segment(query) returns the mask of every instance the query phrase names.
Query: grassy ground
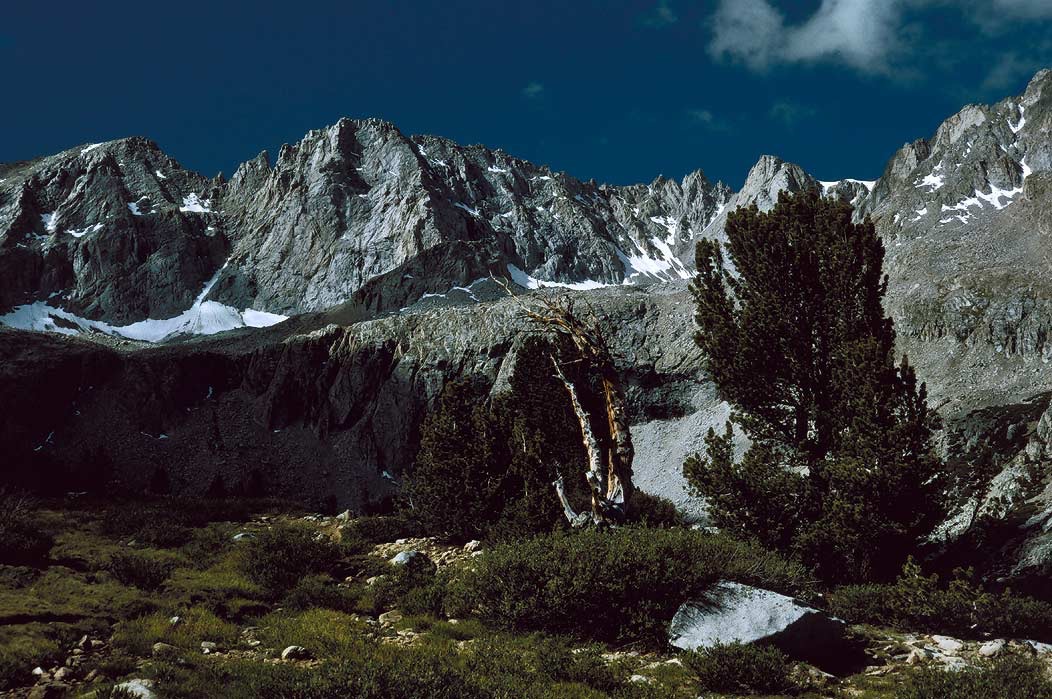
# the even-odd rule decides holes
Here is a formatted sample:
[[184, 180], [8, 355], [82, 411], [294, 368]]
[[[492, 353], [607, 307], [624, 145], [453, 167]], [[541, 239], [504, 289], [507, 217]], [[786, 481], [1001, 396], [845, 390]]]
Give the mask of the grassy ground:
[[[132, 678], [150, 680], [159, 695], [170, 697], [441, 697], [694, 698], [702, 692], [692, 659], [662, 647], [589, 641], [579, 634], [557, 637], [493, 625], [466, 613], [452, 619], [434, 602], [433, 581], [418, 585], [386, 562], [398, 549], [425, 548], [440, 565], [438, 580], [452, 580], [485, 562], [458, 547], [431, 540], [402, 541], [399, 528], [370, 522], [350, 526], [273, 503], [116, 503], [72, 501], [45, 503], [32, 513], [32, 522], [54, 540], [49, 555], [36, 566], [0, 566], [0, 689], [19, 697], [37, 680], [34, 667], [46, 671], [40, 684], [62, 682], [73, 696], [119, 697], [110, 688]], [[964, 673], [958, 682], [964, 689], [944, 686], [942, 675], [925, 675], [924, 667], [893, 661], [905, 636], [885, 629], [865, 628], [879, 668], [839, 681], [792, 662], [784, 696], [881, 698], [903, 696], [917, 697], [970, 696], [993, 681]], [[1022, 696], [1044, 697], [1041, 683], [1024, 686]], [[282, 659], [283, 649], [300, 645], [305, 652]], [[274, 575], [284, 565], [293, 575]], [[991, 664], [989, 672], [1008, 672]]]

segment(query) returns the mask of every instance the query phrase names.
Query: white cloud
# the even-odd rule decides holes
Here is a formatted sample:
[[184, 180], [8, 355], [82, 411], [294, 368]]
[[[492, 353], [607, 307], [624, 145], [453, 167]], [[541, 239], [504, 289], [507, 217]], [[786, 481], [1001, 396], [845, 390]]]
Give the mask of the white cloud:
[[772, 105], [769, 111], [769, 117], [782, 123], [791, 128], [800, 122], [815, 117], [817, 112], [814, 108], [794, 102], [786, 101], [778, 101]]
[[685, 115], [689, 124], [713, 131], [724, 131], [729, 129], [729, 124], [722, 119], [718, 117], [710, 110], [706, 108], [692, 108], [685, 111]]
[[1036, 57], [1028, 56], [1022, 57], [1015, 53], [1008, 53], [999, 57], [987, 75], [982, 84], [982, 88], [988, 90], [1002, 90], [1018, 87], [1043, 66], [1042, 61]]
[[1010, 13], [1022, 17], [1052, 17], [1052, 1], [1048, 0], [993, 0], [993, 5], [995, 10]]
[[818, 10], [803, 23], [790, 25], [774, 5], [766, 0], [722, 0], [713, 20], [713, 37], [708, 49], [714, 57], [738, 60], [755, 70], [763, 70], [778, 63], [798, 63], [828, 60], [843, 62], [863, 72], [885, 72], [889, 70], [889, 58], [901, 49], [898, 38], [903, 0], [823, 0]]
[[521, 90], [521, 95], [527, 99], [538, 99], [545, 93], [545, 88], [543, 84], [538, 82], [531, 82]]
[[714, 121], [714, 116], [711, 111], [704, 109], [691, 109], [687, 111], [687, 113], [691, 120], [699, 123], [708, 124], [712, 124]]
[[679, 20], [678, 16], [669, 4], [667, 0], [659, 0], [650, 14], [643, 18], [643, 22], [644, 26], [655, 28], [662, 28], [674, 24]]

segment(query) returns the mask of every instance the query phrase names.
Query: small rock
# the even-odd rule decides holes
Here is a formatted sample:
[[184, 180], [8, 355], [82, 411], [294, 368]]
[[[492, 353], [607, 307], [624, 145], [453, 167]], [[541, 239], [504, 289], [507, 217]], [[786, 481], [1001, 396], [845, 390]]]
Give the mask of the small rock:
[[998, 639], [983, 643], [979, 650], [979, 654], [984, 657], [992, 658], [1001, 655], [1005, 648], [1005, 641]]
[[72, 678], [73, 670], [67, 667], [62, 667], [57, 670], [54, 675], [53, 679], [58, 682], [64, 682], [67, 680]]
[[483, 555], [483, 551], [475, 551], [470, 554], [472, 558], [473, 557], [478, 557]]
[[171, 657], [177, 655], [179, 651], [179, 649], [172, 645], [161, 642], [156, 642], [152, 648], [152, 655], [155, 657]]
[[256, 537], [254, 534], [246, 532], [242, 532], [233, 536], [232, 539], [233, 541], [237, 542], [256, 539]]
[[925, 650], [918, 648], [913, 648], [907, 657], [905, 662], [909, 665], [915, 665], [926, 661], [931, 657]]
[[98, 670], [93, 669], [85, 676], [84, 680], [89, 683], [93, 681], [100, 676]]
[[131, 679], [115, 686], [115, 689], [123, 690], [129, 694], [140, 699], [156, 699], [157, 695], [153, 690], [153, 681], [146, 679]]
[[210, 654], [215, 652], [218, 648], [217, 643], [208, 641], [203, 641], [200, 645], [203, 654]]
[[634, 674], [630, 677], [630, 681], [634, 683], [649, 684], [654, 684], [654, 679], [638, 674]]
[[286, 647], [282, 652], [281, 655], [282, 660], [303, 660], [310, 659], [311, 655], [307, 649], [301, 646], [294, 645]]
[[247, 645], [250, 647], [255, 648], [260, 646], [262, 642], [260, 640], [256, 639], [251, 639], [247, 641]]
[[67, 684], [57, 683], [52, 683], [34, 686], [27, 695], [27, 699], [60, 699], [66, 697], [72, 688]]
[[1052, 645], [1036, 641], [1027, 641], [1027, 643], [1033, 650], [1035, 652], [1040, 655], [1052, 653]]
[[71, 653], [75, 656], [79, 656], [83, 655], [84, 651], [80, 648], [74, 648]]
[[945, 670], [951, 672], [958, 672], [968, 668], [968, 663], [963, 658], [956, 656], [944, 656], [940, 658], [942, 662]]
[[393, 610], [382, 614], [377, 618], [382, 625], [392, 625], [403, 619], [404, 616], [401, 611]]
[[39, 677], [43, 676], [46, 672], [42, 668], [38, 666], [32, 670], [32, 674], [35, 676]]
[[941, 651], [951, 654], [960, 651], [965, 645], [960, 641], [951, 637], [936, 635], [932, 636], [932, 640]]
[[466, 543], [463, 548], [465, 552], [472, 553], [476, 551], [480, 550], [482, 545], [480, 541], [476, 540], [473, 540]]
[[181, 623], [183, 619], [179, 616], [174, 616], [169, 619], [169, 624], [173, 626], [175, 626]]
[[90, 643], [92, 650], [97, 650], [102, 648], [105, 646], [105, 642], [97, 639], [92, 639]]
[[375, 584], [387, 576], [381, 575], [373, 576], [369, 578], [365, 581], [367, 585], [371, 586]]
[[77, 643], [77, 648], [85, 651], [91, 649], [91, 641], [88, 635], [84, 635]]
[[335, 519], [341, 522], [348, 522], [352, 517], [350, 510], [346, 510], [335, 517]]

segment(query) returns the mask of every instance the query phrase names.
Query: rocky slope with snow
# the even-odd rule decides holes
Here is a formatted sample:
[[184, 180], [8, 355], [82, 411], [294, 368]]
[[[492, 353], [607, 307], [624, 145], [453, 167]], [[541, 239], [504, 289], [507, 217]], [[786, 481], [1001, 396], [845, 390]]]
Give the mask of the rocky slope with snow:
[[[1021, 95], [990, 106], [967, 106], [927, 139], [909, 143], [893, 156], [880, 180], [820, 182], [797, 166], [764, 155], [736, 193], [696, 172], [679, 181], [660, 178], [647, 185], [617, 187], [584, 182], [496, 151], [428, 136], [407, 137], [382, 120], [342, 120], [282, 149], [273, 163], [265, 153], [241, 166], [227, 182], [187, 172], [149, 141], [136, 138], [83, 147], [27, 163], [0, 166], [0, 325], [104, 339], [102, 344], [15, 331], [0, 331], [2, 404], [14, 406], [0, 439], [30, 472], [43, 461], [74, 472], [101, 451], [124, 481], [140, 488], [150, 476], [141, 464], [171, 463], [173, 485], [198, 492], [218, 474], [232, 483], [257, 470], [283, 492], [356, 504], [381, 496], [412, 458], [419, 421], [444, 381], [467, 373], [486, 376], [498, 387], [524, 327], [517, 305], [491, 277], [503, 278], [517, 291], [551, 287], [588, 298], [612, 332], [631, 394], [638, 484], [690, 507], [677, 466], [728, 413], [703, 378], [691, 341], [691, 305], [686, 286], [698, 237], [722, 238], [727, 214], [742, 205], [770, 209], [780, 192], [818, 186], [874, 220], [887, 245], [888, 303], [899, 333], [899, 346], [928, 382], [933, 401], [947, 419], [944, 447], [963, 477], [947, 532], [960, 537], [984, 512], [1014, 523], [1016, 542], [997, 569], [1014, 573], [1048, 564], [1049, 464], [1046, 417], [1051, 391], [1049, 240], [1052, 211], [1052, 72], [1042, 71]], [[186, 338], [250, 326], [273, 326], [211, 340]], [[144, 349], [125, 340], [168, 341], [166, 346]]]

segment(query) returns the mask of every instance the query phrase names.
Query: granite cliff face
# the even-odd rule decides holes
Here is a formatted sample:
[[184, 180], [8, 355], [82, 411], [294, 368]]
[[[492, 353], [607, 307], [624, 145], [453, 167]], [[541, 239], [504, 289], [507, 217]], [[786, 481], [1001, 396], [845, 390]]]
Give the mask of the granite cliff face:
[[[148, 140], [134, 138], [75, 149], [27, 163], [0, 166], [0, 325], [81, 335], [71, 339], [13, 330], [0, 330], [0, 396], [12, 409], [0, 437], [28, 473], [45, 460], [75, 473], [99, 454], [128, 487], [143, 487], [158, 463], [170, 468], [173, 487], [199, 492], [217, 475], [234, 484], [256, 472], [281, 492], [357, 505], [383, 497], [413, 458], [420, 420], [446, 379], [467, 374], [483, 375], [500, 391], [524, 330], [519, 304], [492, 277], [506, 279], [517, 293], [568, 293], [588, 298], [613, 336], [631, 401], [638, 484], [699, 514], [700, 506], [685, 495], [678, 465], [728, 413], [703, 377], [693, 344], [689, 279], [697, 238], [723, 239], [727, 214], [739, 206], [773, 207], [779, 192], [815, 187], [854, 204], [858, 218], [870, 216], [887, 244], [888, 305], [898, 331], [899, 350], [908, 354], [947, 421], [943, 448], [961, 477], [953, 495], [958, 506], [941, 533], [959, 541], [983, 518], [1013, 523], [1016, 538], [995, 559], [998, 573], [1021, 575], [1047, 565], [1050, 473], [1047, 409], [1052, 395], [1049, 260], [1052, 206], [1052, 72], [1042, 71], [1021, 95], [990, 106], [968, 106], [945, 122], [931, 138], [915, 141], [894, 154], [880, 180], [819, 182], [799, 167], [768, 155], [760, 159], [738, 193], [697, 173], [623, 188], [584, 182], [493, 150], [429, 136], [408, 137], [381, 120], [344, 120], [281, 149], [273, 164], [266, 153], [242, 165], [227, 182], [186, 172]], [[149, 349], [126, 340], [166, 341]], [[215, 339], [193, 337], [236, 329]]]
[[210, 181], [182, 169], [147, 140], [131, 139], [76, 149], [48, 158], [4, 168], [0, 191], [0, 266], [12, 272], [0, 284], [0, 307], [38, 302], [113, 327], [131, 321], [167, 319], [189, 308], [210, 281], [203, 299], [231, 307], [285, 315], [321, 310], [359, 296], [374, 312], [401, 308], [421, 298], [497, 274], [536, 287], [549, 284], [581, 287], [687, 278], [692, 242], [725, 208], [732, 192], [696, 171], [679, 182], [659, 178], [648, 186], [612, 187], [588, 183], [483, 147], [463, 147], [437, 137], [406, 137], [386, 121], [343, 119], [330, 128], [309, 132], [299, 144], [283, 146], [273, 166], [265, 153], [239, 167], [229, 182]]

